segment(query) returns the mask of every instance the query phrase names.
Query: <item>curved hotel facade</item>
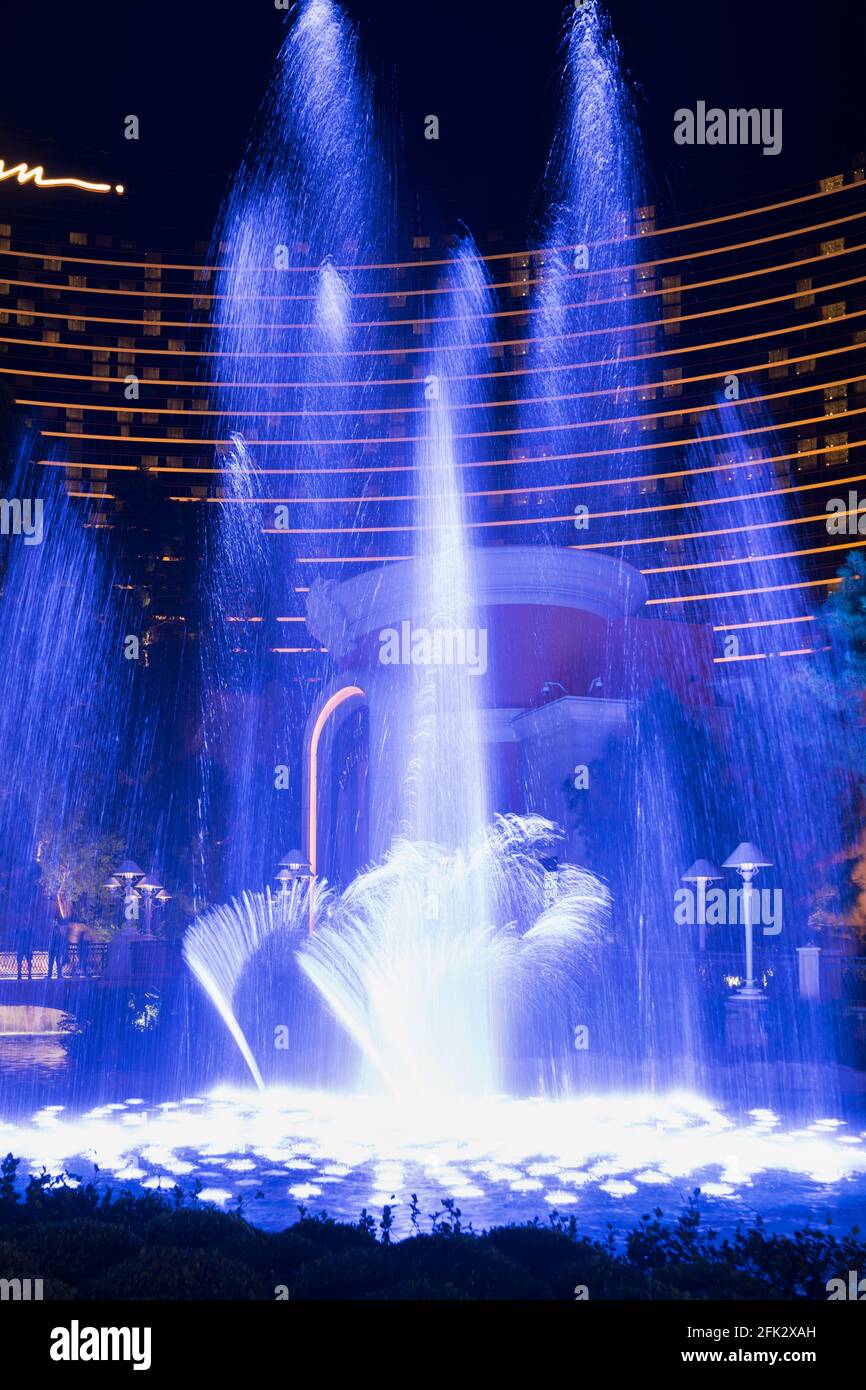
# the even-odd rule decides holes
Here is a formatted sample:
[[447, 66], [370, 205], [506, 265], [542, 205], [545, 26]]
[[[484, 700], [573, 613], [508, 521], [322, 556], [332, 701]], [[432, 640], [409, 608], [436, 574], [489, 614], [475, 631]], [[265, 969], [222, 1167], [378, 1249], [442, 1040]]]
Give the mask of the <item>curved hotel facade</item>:
[[[590, 332], [570, 331], [565, 423], [556, 437], [525, 422], [538, 374], [530, 365], [540, 326], [527, 301], [549, 269], [541, 251], [488, 248], [485, 257], [496, 306], [484, 373], [496, 392], [465, 496], [490, 655], [485, 716], [498, 809], [535, 809], [562, 821], [564, 781], [574, 763], [590, 763], [627, 713], [628, 701], [660, 679], [686, 703], [717, 706], [717, 677], [747, 680], [754, 660], [808, 661], [816, 648], [810, 616], [762, 621], [753, 614], [773, 561], [796, 562], [801, 577], [785, 583], [816, 607], [831, 589], [844, 554], [861, 545], [855, 496], [865, 483], [866, 183], [859, 167], [751, 208], [724, 210], [666, 226], [648, 206], [628, 233], [628, 282], [601, 271], [587, 298], [629, 301], [626, 386], [604, 388]], [[386, 845], [394, 821], [376, 691], [402, 675], [379, 659], [380, 633], [413, 618], [401, 596], [411, 562], [413, 451], [431, 325], [443, 311], [449, 250], [417, 237], [413, 261], [361, 269], [371, 303], [369, 374], [381, 390], [352, 407], [351, 451], [337, 452], [326, 411], [306, 410], [292, 354], [275, 352], [271, 381], [253, 383], [246, 442], [262, 446], [267, 481], [257, 498], [233, 497], [221, 468], [232, 442], [223, 435], [221, 389], [244, 390], [243, 373], [221, 353], [211, 327], [220, 314], [219, 275], [202, 245], [192, 254], [154, 252], [98, 224], [85, 199], [70, 214], [60, 193], [39, 195], [48, 211], [40, 223], [17, 214], [27, 190], [8, 189], [0, 205], [0, 377], [38, 440], [39, 467], [60, 475], [86, 526], [116, 528], [126, 570], [143, 600], [148, 642], [195, 643], [197, 618], [193, 599], [203, 510], [248, 504], [272, 561], [289, 576], [293, 604], [281, 612], [261, 612], [241, 595], [226, 621], [241, 652], [253, 628], [271, 653], [273, 683], [302, 689], [307, 715], [306, 746], [295, 751], [304, 785], [302, 832], [314, 868], [341, 882]], [[612, 655], [652, 623], [638, 688], [625, 688]], [[781, 514], [750, 523], [742, 505], [754, 496], [777, 499]], [[826, 511], [843, 499], [849, 530], [831, 534]], [[603, 400], [587, 421], [579, 403]], [[694, 490], [711, 477], [713, 495]], [[302, 267], [305, 248], [289, 249]]]

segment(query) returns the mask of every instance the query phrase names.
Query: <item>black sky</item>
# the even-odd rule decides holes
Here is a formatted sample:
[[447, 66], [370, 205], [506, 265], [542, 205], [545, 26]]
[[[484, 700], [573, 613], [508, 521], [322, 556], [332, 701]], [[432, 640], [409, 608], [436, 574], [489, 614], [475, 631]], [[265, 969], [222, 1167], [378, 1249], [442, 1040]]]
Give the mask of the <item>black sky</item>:
[[[45, 163], [48, 172], [70, 172], [124, 183], [130, 192], [123, 212], [145, 242], [177, 249], [209, 235], [227, 181], [238, 162], [280, 44], [287, 17], [268, 0], [148, 0], [146, 7], [106, 0], [29, 0], [5, 5], [3, 82], [0, 86], [0, 158]], [[863, 4], [794, 5], [757, 0], [718, 0], [712, 5], [610, 0], [609, 9], [635, 89], [654, 197], [663, 217], [802, 185], [844, 166], [866, 145], [862, 67], [866, 25]], [[364, 48], [402, 133], [406, 166], [403, 185], [415, 191], [421, 218], [447, 232], [462, 220], [480, 237], [494, 227], [517, 239], [525, 232], [557, 112], [557, 54], [566, 7], [557, 0], [346, 0], [361, 27]], [[758, 148], [684, 150], [673, 143], [673, 111], [700, 99], [711, 105], [784, 108], [784, 147], [778, 158], [763, 157]], [[30, 191], [1, 185], [0, 219], [21, 210]], [[423, 141], [423, 116], [433, 111], [441, 118], [441, 140]], [[123, 117], [130, 112], [140, 116], [141, 140], [123, 139]]]

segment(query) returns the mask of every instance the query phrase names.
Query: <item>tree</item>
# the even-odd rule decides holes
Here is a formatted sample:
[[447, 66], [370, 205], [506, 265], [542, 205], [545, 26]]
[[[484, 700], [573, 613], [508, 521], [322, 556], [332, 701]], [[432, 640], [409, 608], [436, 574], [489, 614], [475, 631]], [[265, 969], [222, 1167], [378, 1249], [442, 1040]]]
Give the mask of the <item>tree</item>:
[[124, 844], [120, 837], [105, 833], [93, 834], [88, 827], [82, 810], [78, 808], [65, 818], [53, 819], [42, 826], [38, 834], [37, 853], [41, 867], [43, 885], [47, 895], [55, 902], [62, 918], [68, 920], [73, 917], [91, 926], [101, 925], [105, 928], [106, 883], [113, 869], [124, 855]]

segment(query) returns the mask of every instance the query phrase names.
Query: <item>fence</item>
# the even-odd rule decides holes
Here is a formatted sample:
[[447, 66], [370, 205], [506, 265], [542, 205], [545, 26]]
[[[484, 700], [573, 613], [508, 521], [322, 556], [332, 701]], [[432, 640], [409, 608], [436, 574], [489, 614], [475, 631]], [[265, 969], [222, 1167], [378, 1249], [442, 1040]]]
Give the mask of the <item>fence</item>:
[[[76, 978], [95, 978], [101, 975], [104, 969], [108, 943], [83, 942], [68, 945], [63, 954], [61, 971], [63, 979]], [[29, 960], [25, 957], [21, 958], [20, 978], [38, 980], [48, 978], [48, 951], [44, 949], [33, 950]], [[0, 949], [0, 979], [19, 979], [19, 957], [14, 949]], [[58, 968], [55, 963], [51, 977], [56, 977]]]

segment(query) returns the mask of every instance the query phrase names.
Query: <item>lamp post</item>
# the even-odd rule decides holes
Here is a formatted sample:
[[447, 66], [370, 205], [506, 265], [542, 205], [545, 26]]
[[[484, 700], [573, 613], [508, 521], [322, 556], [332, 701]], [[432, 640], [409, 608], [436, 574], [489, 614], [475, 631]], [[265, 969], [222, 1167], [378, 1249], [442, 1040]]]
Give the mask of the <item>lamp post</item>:
[[154, 901], [162, 901], [160, 895], [166, 891], [153, 874], [144, 875], [135, 886], [135, 891], [144, 898], [145, 908], [145, 931], [148, 936], [152, 935], [152, 922]]
[[157, 879], [154, 873], [146, 874], [135, 861], [126, 860], [110, 875], [105, 886], [111, 890], [121, 887], [125, 889], [124, 902], [126, 903], [131, 897], [144, 900], [145, 910], [145, 930], [147, 935], [151, 935], [154, 903], [163, 904], [170, 900], [171, 896]]
[[699, 946], [702, 951], [706, 948], [706, 895], [707, 885], [711, 882], [719, 881], [722, 877], [721, 872], [709, 861], [705, 859], [697, 859], [681, 877], [681, 882], [695, 884], [697, 888], [697, 910], [699, 930]]
[[124, 915], [124, 921], [128, 921], [125, 909], [130, 900], [136, 900], [139, 896], [136, 890], [138, 883], [145, 877], [144, 872], [134, 860], [126, 859], [110, 875], [106, 885], [112, 891], [117, 888], [123, 889]]
[[762, 998], [762, 992], [757, 987], [754, 979], [751, 904], [751, 881], [760, 868], [772, 866], [772, 861], [756, 846], [749, 842], [741, 842], [728, 858], [724, 861], [723, 867], [733, 869], [738, 873], [743, 881], [743, 918], [745, 937], [746, 977], [744, 983], [737, 992], [740, 997], [746, 999]]

